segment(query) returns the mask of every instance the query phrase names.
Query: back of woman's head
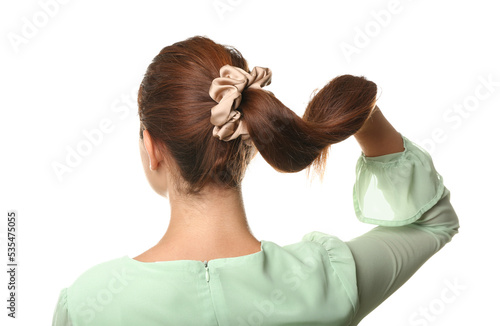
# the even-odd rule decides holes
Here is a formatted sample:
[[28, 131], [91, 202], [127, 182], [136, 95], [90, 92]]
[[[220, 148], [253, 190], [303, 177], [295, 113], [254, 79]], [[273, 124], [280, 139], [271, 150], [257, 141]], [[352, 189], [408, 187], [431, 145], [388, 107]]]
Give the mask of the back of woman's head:
[[363, 77], [345, 75], [334, 78], [313, 97], [301, 118], [279, 101], [271, 92], [258, 88], [245, 88], [241, 94], [241, 102], [237, 109], [241, 114], [241, 121], [246, 125], [251, 141], [251, 146], [240, 137], [227, 142], [213, 136], [214, 126], [211, 122], [211, 110], [217, 103], [208, 93], [213, 80], [220, 76], [220, 68], [228, 64], [249, 72], [247, 63], [239, 51], [231, 47], [218, 44], [205, 37], [196, 36], [163, 48], [148, 67], [139, 90], [138, 101], [141, 124], [140, 135], [142, 140], [144, 128], [148, 131], [154, 141], [176, 164], [183, 184], [187, 184], [186, 193], [198, 193], [205, 185], [214, 185], [226, 188], [235, 188], [240, 185], [247, 166], [257, 150], [268, 163], [280, 172], [298, 172], [313, 164], [318, 167], [323, 167], [329, 145], [342, 141], [352, 135], [361, 127], [375, 105], [377, 86]]

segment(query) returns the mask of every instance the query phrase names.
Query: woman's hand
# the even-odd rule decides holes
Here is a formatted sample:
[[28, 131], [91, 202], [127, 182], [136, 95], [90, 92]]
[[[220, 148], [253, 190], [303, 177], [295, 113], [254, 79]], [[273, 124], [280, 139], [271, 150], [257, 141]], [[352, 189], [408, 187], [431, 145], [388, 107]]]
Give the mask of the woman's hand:
[[404, 151], [403, 140], [400, 134], [389, 122], [384, 116], [378, 106], [375, 106], [370, 115], [363, 125], [354, 135], [366, 157], [370, 157], [379, 156]]

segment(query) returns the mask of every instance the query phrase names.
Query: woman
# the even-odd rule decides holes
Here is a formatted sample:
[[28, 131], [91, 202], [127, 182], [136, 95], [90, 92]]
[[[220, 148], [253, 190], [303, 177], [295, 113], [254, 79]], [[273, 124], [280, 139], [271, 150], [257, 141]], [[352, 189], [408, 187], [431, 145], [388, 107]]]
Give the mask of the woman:
[[[395, 130], [375, 104], [377, 86], [363, 77], [344, 75], [333, 79], [310, 101], [302, 119], [286, 107], [270, 92], [262, 88], [271, 83], [271, 69], [258, 67], [250, 71], [244, 58], [236, 49], [218, 44], [205, 37], [193, 37], [164, 48], [149, 66], [139, 89], [140, 151], [147, 179], [157, 193], [169, 199], [171, 208], [170, 224], [165, 234], [155, 246], [134, 258], [126, 256], [99, 264], [85, 272], [69, 287], [61, 291], [53, 320], [54, 325], [355, 325], [403, 284], [429, 258], [443, 247], [459, 231], [458, 219], [450, 203], [450, 193], [435, 170], [430, 155]], [[362, 221], [380, 226], [348, 242], [318, 231], [308, 232], [300, 242], [284, 246], [255, 238], [247, 224], [240, 186], [246, 167], [257, 152], [279, 172], [297, 172], [309, 167], [323, 168], [329, 146], [352, 136], [359, 142], [362, 152], [357, 164], [353, 196], [356, 215]]]

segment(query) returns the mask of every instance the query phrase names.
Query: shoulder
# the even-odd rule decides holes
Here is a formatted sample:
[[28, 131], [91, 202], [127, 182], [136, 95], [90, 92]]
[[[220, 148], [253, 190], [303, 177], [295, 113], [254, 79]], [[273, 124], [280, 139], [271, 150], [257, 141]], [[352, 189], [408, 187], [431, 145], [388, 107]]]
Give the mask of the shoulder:
[[272, 242], [272, 252], [278, 254], [282, 257], [287, 257], [290, 259], [296, 260], [308, 265], [315, 265], [319, 263], [332, 266], [335, 270], [337, 263], [353, 266], [354, 264], [354, 260], [351, 252], [345, 242], [341, 240], [336, 236], [317, 231], [313, 231], [306, 234], [302, 237], [301, 241], [283, 246], [280, 246]]
[[311, 243], [315, 245], [315, 247], [327, 254], [328, 260], [332, 263], [336, 261], [350, 261], [354, 262], [352, 254], [349, 248], [346, 243], [337, 237], [333, 235], [318, 231], [313, 231], [304, 235], [301, 242]]
[[313, 231], [306, 234], [302, 237], [301, 241], [283, 246], [274, 245], [276, 249], [298, 256], [306, 256], [312, 254], [327, 257], [327, 260], [331, 261], [337, 259], [349, 259], [352, 257], [349, 249], [344, 241], [333, 235], [332, 235], [318, 231]]
[[124, 256], [99, 263], [89, 268], [79, 275], [69, 288], [70, 290], [81, 289], [91, 289], [97, 287], [101, 288], [111, 283], [119, 282], [123, 283], [127, 278], [127, 270], [130, 268], [126, 261]]
[[119, 272], [126, 267], [124, 257], [120, 257], [99, 263], [89, 268], [79, 275], [73, 284], [72, 287], [78, 286], [82, 284], [87, 285], [86, 283], [91, 282], [100, 282], [108, 276], [112, 276]]
[[68, 289], [68, 295], [71, 301], [76, 302], [91, 297], [101, 296], [105, 297], [109, 291], [109, 294], [117, 293], [120, 288], [128, 285], [131, 280], [130, 275], [130, 267], [127, 263], [124, 256], [99, 263], [89, 268], [79, 275]]
[[107, 306], [119, 296], [119, 293], [124, 291], [132, 281], [130, 267], [124, 256], [99, 263], [91, 267], [86, 270], [76, 278], [72, 285], [67, 288], [67, 304], [69, 313], [73, 320], [83, 320], [87, 321], [94, 320], [97, 313]]

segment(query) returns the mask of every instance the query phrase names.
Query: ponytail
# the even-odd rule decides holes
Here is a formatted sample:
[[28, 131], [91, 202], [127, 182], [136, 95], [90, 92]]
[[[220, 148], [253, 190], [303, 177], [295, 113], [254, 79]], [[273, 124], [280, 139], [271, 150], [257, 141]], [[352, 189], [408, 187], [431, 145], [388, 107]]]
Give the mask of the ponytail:
[[324, 166], [329, 146], [342, 141], [346, 139], [358, 131], [369, 116], [371, 111], [375, 105], [377, 89], [376, 84], [363, 77], [358, 77], [350, 75], [343, 75], [335, 78], [317, 93], [309, 103], [302, 119], [289, 109], [270, 92], [256, 89], [246, 89], [242, 97], [241, 109], [251, 138], [256, 147], [266, 161], [277, 170], [281, 172], [298, 172], [312, 165], [320, 169]]

